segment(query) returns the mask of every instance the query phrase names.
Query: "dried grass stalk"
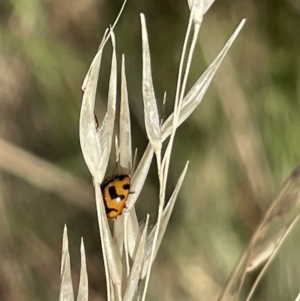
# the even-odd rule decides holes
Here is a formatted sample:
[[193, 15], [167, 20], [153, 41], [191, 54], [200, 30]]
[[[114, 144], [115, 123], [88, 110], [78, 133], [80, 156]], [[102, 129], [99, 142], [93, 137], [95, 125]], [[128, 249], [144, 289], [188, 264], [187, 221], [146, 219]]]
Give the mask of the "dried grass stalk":
[[[220, 53], [187, 94], [185, 90], [195, 46], [204, 14], [214, 1], [189, 1], [191, 12], [180, 61], [173, 112], [162, 125], [158, 112], [152, 78], [150, 51], [145, 16], [141, 14], [141, 19], [143, 54], [143, 90], [144, 113], [146, 132], [149, 143], [135, 171], [133, 171], [132, 157], [131, 130], [124, 56], [122, 57], [120, 127], [119, 136], [115, 137], [116, 147], [116, 174], [128, 174], [132, 176], [131, 191], [135, 192], [129, 195], [127, 203], [122, 215], [113, 220], [110, 228], [106, 215], [100, 186], [105, 174], [111, 151], [116, 110], [117, 84], [117, 74], [116, 43], [113, 28], [105, 32], [97, 53], [85, 78], [82, 89], [84, 93], [80, 117], [80, 142], [84, 158], [93, 178], [95, 190], [97, 214], [107, 283], [107, 300], [145, 300], [149, 282], [152, 265], [162, 241], [176, 200], [186, 174], [188, 166], [187, 162], [178, 180], [170, 200], [166, 200], [166, 188], [173, 145], [177, 129], [180, 125], [196, 108], [200, 103], [211, 81], [219, 66], [243, 25], [243, 20]], [[158, 218], [152, 230], [148, 233], [149, 216], [147, 216], [146, 223], [143, 231], [139, 226], [134, 206], [139, 196], [147, 176], [154, 153], [156, 159], [159, 184], [159, 197]], [[109, 39], [113, 45], [108, 97], [107, 111], [103, 120], [98, 120], [94, 114], [96, 91], [103, 50]], [[87, 277], [84, 250], [82, 246], [82, 274], [78, 300], [87, 300]], [[164, 152], [162, 143], [170, 136]]]

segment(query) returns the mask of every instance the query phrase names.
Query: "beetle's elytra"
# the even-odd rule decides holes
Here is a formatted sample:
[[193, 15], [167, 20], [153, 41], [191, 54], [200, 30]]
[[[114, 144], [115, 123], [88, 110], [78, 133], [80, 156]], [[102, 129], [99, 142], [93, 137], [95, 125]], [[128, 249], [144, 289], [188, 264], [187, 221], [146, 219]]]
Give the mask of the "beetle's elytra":
[[101, 189], [107, 217], [112, 219], [117, 217], [117, 216], [121, 215], [124, 208], [130, 192], [131, 183], [131, 179], [129, 175], [118, 175], [118, 176], [107, 178], [101, 185]]

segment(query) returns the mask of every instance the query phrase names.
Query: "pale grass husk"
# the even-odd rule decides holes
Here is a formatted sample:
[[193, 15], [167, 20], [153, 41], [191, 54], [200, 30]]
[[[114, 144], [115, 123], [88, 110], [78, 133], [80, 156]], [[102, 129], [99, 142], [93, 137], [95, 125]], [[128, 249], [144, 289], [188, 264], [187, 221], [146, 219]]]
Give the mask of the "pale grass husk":
[[61, 285], [60, 290], [59, 301], [74, 301], [74, 293], [73, 289], [71, 273], [70, 258], [68, 243], [68, 239], [67, 228], [65, 225], [63, 235], [62, 251], [61, 270]]
[[87, 301], [88, 299], [88, 278], [86, 261], [86, 257], [83, 239], [82, 237], [81, 242], [80, 250], [81, 258], [81, 263], [80, 276], [78, 293], [77, 297], [77, 301]]
[[[68, 237], [67, 228], [66, 224], [64, 228], [63, 239], [62, 255], [61, 268], [61, 283], [59, 299], [61, 301], [74, 301], [74, 293], [72, 281], [70, 261], [70, 257], [68, 243]], [[86, 262], [86, 258], [84, 245], [83, 238], [81, 241], [80, 254], [81, 252], [81, 267], [78, 293], [76, 301], [88, 301], [88, 280]]]

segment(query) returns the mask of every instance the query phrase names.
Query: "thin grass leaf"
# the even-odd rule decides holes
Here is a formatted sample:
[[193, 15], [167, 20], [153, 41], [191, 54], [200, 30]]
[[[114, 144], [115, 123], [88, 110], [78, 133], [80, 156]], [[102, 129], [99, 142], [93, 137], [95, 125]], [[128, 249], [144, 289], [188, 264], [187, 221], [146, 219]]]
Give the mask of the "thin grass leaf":
[[300, 293], [299, 293], [295, 301], [300, 301]]
[[[174, 110], [173, 123], [172, 130], [175, 136], [175, 132], [178, 126], [178, 122], [180, 111], [182, 104], [185, 92], [188, 77], [192, 60], [193, 55], [198, 37], [201, 23], [194, 22], [194, 30], [192, 40], [191, 40], [189, 49], [188, 51], [188, 46], [191, 33], [192, 29], [193, 11], [190, 15], [188, 26], [184, 42], [179, 69], [175, 101]], [[184, 69], [184, 61], [187, 52], [187, 55], [185, 67], [185, 72]], [[171, 138], [172, 140], [172, 133]]]
[[83, 156], [90, 172], [94, 176], [95, 176], [97, 168], [100, 162], [102, 153], [98, 138], [97, 137], [97, 125], [95, 119], [94, 113], [96, 92], [101, 61], [103, 52], [103, 48], [100, 48], [94, 59], [92, 63], [84, 84], [84, 92], [80, 114], [80, 124], [79, 128], [81, 149], [82, 149]]
[[[195, 9], [195, 13], [197, 13], [199, 11], [204, 15], [208, 10], [212, 4], [213, 4], [215, 0], [187, 0], [190, 10], [192, 10], [193, 4], [194, 4]], [[200, 9], [198, 8], [202, 8], [201, 12]], [[200, 2], [202, 3], [199, 3]]]
[[[183, 183], [187, 170], [189, 163], [190, 162], [187, 162], [178, 180], [174, 190], [162, 214], [160, 225], [159, 232], [155, 249], [154, 254], [154, 259], [162, 242], [162, 241], [172, 212], [179, 192]], [[151, 246], [152, 246], [157, 225], [156, 224], [150, 233], [147, 238], [147, 244], [145, 256], [144, 260], [144, 264], [141, 278], [145, 277], [147, 272], [151, 253]]]
[[120, 139], [120, 160], [119, 160], [121, 168], [127, 169], [127, 173], [131, 174], [132, 170], [132, 151], [131, 132], [131, 128], [129, 108], [128, 101], [128, 95], [126, 75], [125, 68], [125, 58], [123, 54], [122, 58], [121, 81], [121, 94], [120, 117], [120, 127], [119, 131]]
[[113, 290], [114, 294], [113, 295], [115, 300], [118, 301], [122, 301], [122, 290], [121, 288], [122, 284], [118, 284], [117, 286], [115, 283], [113, 287], [114, 291]]
[[134, 154], [132, 168], [132, 173], [134, 173], [136, 168], [137, 154], [138, 150], [136, 147]]
[[153, 148], [152, 148], [150, 143], [149, 143], [145, 151], [143, 156], [138, 165], [133, 176], [132, 181], [131, 190], [134, 192], [130, 197], [127, 202], [127, 207], [129, 211], [134, 205], [136, 201], [139, 196], [142, 189], [150, 167], [154, 152]]
[[[296, 223], [297, 223], [299, 219], [299, 215], [297, 215], [289, 225], [286, 230], [286, 231], [279, 242], [278, 243], [274, 251], [263, 268], [260, 272], [253, 285], [245, 301], [250, 301], [251, 297], [252, 297], [254, 292], [258, 285], [258, 284], [265, 273], [270, 264], [274, 258], [285, 239], [294, 227]], [[238, 296], [238, 294], [235, 299], [236, 300]]]
[[262, 265], [273, 253], [275, 250], [278, 244], [287, 231], [290, 225], [286, 226], [285, 226], [276, 233], [266, 240], [260, 242], [252, 249], [248, 264], [247, 263], [246, 270], [248, 272], [250, 272]]
[[[98, 51], [96, 55], [93, 59], [88, 71], [83, 81], [83, 83], [81, 87], [82, 92], [85, 93], [85, 92], [87, 88], [88, 83], [90, 80], [91, 72], [95, 65], [99, 65], [98, 64], [99, 59], [97, 55], [99, 54], [101, 55], [103, 54], [100, 54], [104, 47], [106, 43], [109, 36], [109, 31], [110, 30], [106, 29], [103, 37], [98, 48]], [[101, 62], [101, 59], [100, 60]]]
[[115, 136], [115, 143], [116, 157], [116, 164], [119, 160], [120, 154], [120, 149], [118, 140], [118, 136], [116, 134]]
[[[98, 176], [102, 180], [108, 163], [108, 159], [111, 147], [111, 134], [113, 130], [115, 110], [116, 94], [116, 84], [117, 80], [116, 69], [115, 40], [113, 32], [113, 29], [116, 25], [124, 9], [127, 0], [125, 0], [115, 21], [110, 31], [106, 30], [103, 38], [100, 44], [98, 53], [93, 60], [82, 86], [82, 90], [84, 94], [81, 110], [80, 121], [80, 139], [82, 151], [87, 165], [94, 178], [97, 170]], [[103, 50], [108, 38], [111, 38], [113, 46], [113, 54], [109, 86], [108, 101], [108, 108], [101, 127], [98, 132], [94, 116], [94, 107], [100, 66]], [[99, 139], [94, 139], [96, 134]]]
[[259, 225], [253, 236], [251, 243], [252, 250], [260, 241], [264, 241], [262, 240], [270, 226], [272, 221], [276, 218], [284, 215], [290, 212], [294, 208], [295, 204], [299, 202], [300, 190], [300, 166], [298, 166], [291, 174], [286, 181], [278, 195], [268, 208], [263, 216], [262, 220]]
[[[126, 4], [127, 0], [124, 0], [121, 8], [115, 20], [113, 25], [111, 26], [111, 30], [106, 29], [105, 33], [103, 38], [98, 49], [103, 48], [110, 37], [111, 32], [113, 31], [119, 20], [122, 14]], [[90, 74], [91, 66], [90, 67], [84, 79], [81, 89], [84, 93], [85, 91], [88, 80]], [[94, 63], [94, 58], [91, 65]]]
[[98, 138], [100, 142], [101, 150], [101, 156], [99, 164], [97, 167], [97, 175], [101, 182], [104, 177], [105, 173], [108, 163], [112, 145], [114, 125], [115, 121], [116, 106], [117, 90], [117, 65], [116, 52], [115, 37], [113, 32], [111, 30], [111, 38], [113, 49], [112, 54], [111, 69], [109, 83], [108, 98], [107, 111], [104, 118], [103, 122], [98, 132]]
[[95, 177], [97, 172], [98, 178], [103, 180], [111, 149], [113, 129], [116, 107], [117, 75], [115, 45], [115, 40], [113, 32], [111, 30], [110, 35], [112, 41], [113, 49], [108, 97], [107, 112], [99, 130], [98, 127], [99, 126], [95, 120], [95, 102], [99, 73], [103, 51], [107, 39], [107, 35], [105, 35], [101, 43], [99, 50], [92, 63], [90, 69], [83, 85], [84, 89], [84, 94], [81, 108], [80, 121], [80, 140], [82, 152], [87, 165], [92, 175]]
[[[124, 247], [125, 255], [126, 271], [126, 275], [128, 278], [130, 271], [130, 257], [131, 255], [129, 253], [130, 251], [128, 245], [129, 238], [128, 240], [128, 235], [130, 235], [130, 232], [127, 231], [128, 217], [128, 213], [125, 217], [124, 215]], [[134, 210], [134, 207], [133, 208]]]
[[124, 228], [124, 214], [123, 214], [119, 216], [118, 217], [114, 222], [113, 232], [113, 236], [117, 250], [118, 250], [120, 257], [121, 258], [122, 258], [123, 252], [124, 234], [125, 229]]
[[[182, 104], [180, 111], [179, 122], [178, 126], [182, 124], [190, 115], [202, 101], [203, 97], [215, 74], [226, 54], [242, 28], [246, 20], [243, 20], [239, 25], [230, 38], [214, 61], [210, 65], [200, 77], [184, 98]], [[173, 115], [172, 113], [164, 123], [162, 127], [162, 137], [163, 141], [170, 135], [172, 130], [172, 125]]]
[[281, 229], [277, 234], [276, 232], [275, 236], [263, 243], [255, 247], [251, 253], [251, 256], [250, 256], [248, 265], [246, 267], [246, 272], [248, 273], [256, 269], [262, 265], [273, 253], [275, 250], [278, 243], [282, 237], [283, 233], [287, 229]]
[[[201, 5], [199, 1], [193, 6], [193, 8], [189, 20], [187, 31], [185, 37], [180, 63], [178, 75], [176, 92], [174, 108], [172, 124], [172, 130], [169, 142], [163, 158], [162, 167], [164, 171], [164, 178], [167, 179], [168, 175], [170, 160], [174, 141], [175, 137], [176, 131], [179, 125], [179, 118], [187, 82], [193, 55], [200, 28], [200, 25], [202, 21], [202, 14], [201, 17], [201, 21], [198, 19], [199, 22], [195, 21], [194, 8], [195, 5]], [[194, 17], [194, 32], [190, 46], [188, 51], [188, 44], [191, 31], [192, 20]], [[186, 60], [185, 68], [184, 67], [184, 60], [187, 52], [188, 52]], [[163, 187], [163, 191], [165, 191], [166, 187]], [[166, 185], [166, 180], [163, 184]], [[184, 69], [186, 70], [183, 72]]]
[[142, 41], [143, 63], [143, 80], [142, 87], [144, 106], [144, 110], [145, 124], [148, 138], [150, 142], [156, 153], [160, 151], [162, 146], [161, 131], [156, 99], [153, 86], [151, 66], [150, 52], [149, 48], [148, 37], [145, 20], [145, 17], [142, 13], [140, 16], [141, 20], [142, 36]]
[[[184, 40], [179, 66], [174, 104], [174, 108], [172, 116], [172, 125], [170, 137], [166, 150], [164, 154], [163, 159], [161, 164], [163, 173], [159, 177], [162, 195], [160, 198], [160, 207], [163, 206], [162, 202], [164, 201], [166, 188], [166, 184], [168, 176], [171, 155], [175, 136], [177, 128], [179, 125], [179, 116], [186, 87], [187, 80], [190, 68], [191, 59], [194, 51], [195, 42], [193, 39], [190, 47], [188, 47], [189, 43], [189, 40], [192, 28], [192, 12], [189, 17], [189, 20]], [[188, 63], [184, 64], [185, 58], [188, 50], [187, 62]], [[163, 210], [159, 208], [159, 211]], [[197, 35], [195, 38], [197, 39]], [[158, 221], [159, 224], [159, 218]]]
[[161, 112], [161, 123], [162, 125], [165, 119], [166, 113], [166, 102], [167, 98], [166, 100], [167, 94], [165, 90], [163, 97], [163, 100]]
[[132, 207], [132, 209], [124, 213], [125, 217], [124, 225], [126, 238], [125, 239], [126, 244], [125, 244], [127, 251], [131, 258], [133, 258], [136, 250], [136, 245], [139, 240], [140, 235], [141, 235], [140, 231], [139, 224], [136, 214], [135, 207]]
[[123, 301], [129, 301], [133, 300], [133, 297], [136, 292], [142, 268], [142, 264], [144, 256], [147, 232], [149, 220], [149, 215], [147, 215], [146, 219], [146, 223], [139, 244], [134, 260], [132, 269], [127, 281], [126, 289], [124, 294]]
[[86, 261], [86, 257], [83, 239], [82, 237], [81, 242], [80, 252], [81, 254], [81, 265], [80, 276], [78, 293], [77, 297], [77, 301], [88, 301], [88, 279]]
[[109, 278], [109, 287], [111, 294], [112, 295], [108, 296], [108, 301], [114, 301], [118, 300], [116, 296], [116, 295], [113, 282], [111, 278]]
[[203, 18], [204, 13], [203, 0], [188, 0], [188, 4], [191, 12], [191, 15], [193, 19], [193, 21], [199, 25], [201, 25]]
[[[163, 175], [160, 176], [161, 184], [161, 190], [162, 194], [165, 194], [170, 162], [176, 131], [179, 125], [179, 117], [186, 86], [188, 76], [191, 62], [197, 37], [198, 30], [194, 32], [195, 34], [189, 48], [189, 40], [192, 28], [192, 22], [193, 18], [191, 12], [189, 19], [187, 30], [185, 36], [183, 47], [181, 55], [178, 73], [176, 89], [174, 108], [172, 119], [172, 125], [170, 137], [166, 150], [163, 157], [162, 164]], [[185, 59], [187, 51], [188, 52], [186, 65], [184, 63]], [[160, 208], [164, 205], [160, 203]], [[164, 197], [160, 198], [164, 200]], [[199, 26], [196, 27], [199, 29]]]
[[62, 259], [61, 264], [61, 285], [60, 290], [59, 301], [74, 301], [74, 294], [72, 280], [71, 274], [70, 259], [68, 244], [68, 240], [67, 227], [65, 224], [63, 235]]
[[283, 186], [278, 196], [269, 208], [266, 213], [265, 220], [270, 222], [274, 217], [282, 216], [286, 214], [292, 210], [296, 203], [299, 203], [300, 197], [299, 199], [300, 193], [300, 166], [299, 164], [290, 175]]

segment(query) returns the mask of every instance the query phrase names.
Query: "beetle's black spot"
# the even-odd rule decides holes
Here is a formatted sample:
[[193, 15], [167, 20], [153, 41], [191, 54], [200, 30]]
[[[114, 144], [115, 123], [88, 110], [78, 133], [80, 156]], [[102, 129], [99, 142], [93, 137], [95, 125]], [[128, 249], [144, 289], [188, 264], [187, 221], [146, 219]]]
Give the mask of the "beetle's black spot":
[[124, 190], [129, 190], [130, 188], [130, 184], [124, 184], [123, 187]]
[[114, 179], [122, 181], [124, 179], [128, 177], [127, 175], [120, 175], [118, 176]]
[[108, 191], [111, 199], [121, 198], [120, 199], [122, 200], [126, 197], [123, 195], [118, 195], [116, 190], [114, 186], [112, 186], [108, 188]]
[[114, 208], [109, 208], [106, 204], [105, 202], [104, 202], [106, 214], [108, 215], [109, 213], [113, 211], [117, 212], [118, 210]]
[[113, 183], [115, 181], [121, 181], [125, 179], [126, 178], [131, 178], [127, 175], [117, 175], [119, 176], [115, 176], [109, 177], [104, 180], [100, 186], [102, 190], [108, 185], [111, 183]]

